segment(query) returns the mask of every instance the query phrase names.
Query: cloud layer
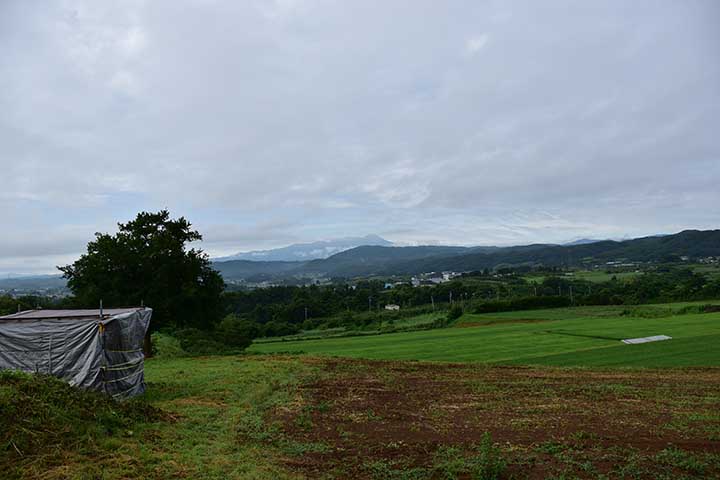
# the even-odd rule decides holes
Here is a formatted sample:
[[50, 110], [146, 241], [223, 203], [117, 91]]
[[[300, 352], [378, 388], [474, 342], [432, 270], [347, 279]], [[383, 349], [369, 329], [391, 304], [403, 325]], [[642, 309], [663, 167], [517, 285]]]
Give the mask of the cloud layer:
[[100, 2], [73, 0], [39, 3], [11, 0], [0, 4], [0, 167], [4, 181], [0, 196], [0, 220], [10, 233], [0, 236], [0, 272], [52, 270], [54, 260], [76, 256], [95, 230], [107, 231], [142, 209], [168, 208], [191, 219], [205, 234], [204, 248], [214, 255], [331, 237], [377, 233], [404, 243], [503, 244], [568, 240], [576, 237], [637, 235], [720, 226], [720, 139], [720, 5], [713, 0], [684, 2], [376, 1], [283, 0], [238, 2], [214, 0]]

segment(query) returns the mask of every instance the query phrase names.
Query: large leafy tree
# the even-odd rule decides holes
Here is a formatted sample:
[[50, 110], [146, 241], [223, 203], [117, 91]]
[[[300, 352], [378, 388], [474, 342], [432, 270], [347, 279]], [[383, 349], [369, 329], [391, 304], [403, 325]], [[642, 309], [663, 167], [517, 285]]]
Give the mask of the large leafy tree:
[[199, 249], [188, 248], [188, 244], [202, 239], [200, 233], [192, 229], [190, 224], [185, 218], [171, 219], [167, 209], [156, 213], [141, 212], [131, 222], [118, 224], [119, 230], [115, 235], [96, 233], [96, 239], [88, 243], [87, 252], [72, 264], [59, 268], [68, 280], [68, 285], [75, 295], [78, 304], [87, 307], [96, 307], [102, 299], [104, 307], [138, 306], [142, 302], [154, 310], [151, 328], [155, 329], [166, 326], [203, 328], [211, 326], [222, 317], [221, 294], [224, 288], [222, 277], [211, 266], [208, 256]]

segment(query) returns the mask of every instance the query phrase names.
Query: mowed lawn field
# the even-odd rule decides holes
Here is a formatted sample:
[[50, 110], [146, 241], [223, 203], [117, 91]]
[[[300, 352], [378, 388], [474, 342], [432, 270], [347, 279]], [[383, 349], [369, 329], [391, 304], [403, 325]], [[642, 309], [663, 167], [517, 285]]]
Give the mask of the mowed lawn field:
[[[466, 313], [453, 328], [379, 335], [253, 344], [249, 351], [259, 353], [276, 353], [287, 352], [371, 359], [458, 362], [478, 362], [523, 365], [660, 367], [720, 366], [720, 312], [706, 313], [691, 313], [693, 304], [685, 303], [636, 307], [582, 307], [472, 315]], [[624, 345], [621, 339], [667, 334], [673, 340], [637, 345]]]

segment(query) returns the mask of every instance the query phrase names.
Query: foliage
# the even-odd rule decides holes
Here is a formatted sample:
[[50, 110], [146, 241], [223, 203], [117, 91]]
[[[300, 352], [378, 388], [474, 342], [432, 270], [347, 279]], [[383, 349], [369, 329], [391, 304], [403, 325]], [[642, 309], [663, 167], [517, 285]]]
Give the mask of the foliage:
[[507, 462], [503, 459], [501, 450], [493, 444], [490, 434], [486, 431], [478, 448], [478, 453], [473, 459], [471, 469], [473, 479], [478, 480], [498, 480], [507, 468]]
[[[362, 331], [379, 330], [394, 331], [391, 324], [412, 316], [449, 309], [451, 297], [468, 312], [485, 313], [566, 307], [572, 305], [637, 305], [642, 303], [698, 300], [720, 298], [720, 279], [685, 268], [673, 266], [627, 277], [621, 281], [610, 275], [606, 281], [588, 280], [585, 275], [565, 275], [555, 269], [546, 269], [540, 282], [526, 280], [526, 269], [502, 269], [503, 274], [487, 271], [477, 272], [443, 284], [417, 287], [402, 284], [391, 289], [383, 289], [384, 283], [376, 281], [365, 281], [352, 285], [311, 286], [307, 287], [281, 286], [245, 291], [228, 292], [224, 296], [225, 310], [255, 326], [256, 337], [267, 337], [294, 335], [309, 330], [341, 328]], [[401, 305], [401, 311], [385, 312], [380, 306], [390, 303]], [[437, 322], [436, 327], [446, 326], [446, 322]]]
[[162, 358], [175, 358], [187, 356], [188, 354], [182, 347], [179, 340], [171, 334], [166, 332], [153, 332], [151, 336], [152, 348], [153, 355]]
[[439, 449], [435, 455], [434, 468], [437, 477], [444, 480], [454, 480], [467, 476], [475, 480], [498, 480], [507, 468], [507, 461], [503, 458], [501, 450], [493, 444], [490, 434], [486, 432], [483, 437], [480, 444], [476, 446], [477, 453], [467, 458], [460, 449], [453, 447], [446, 447]]
[[28, 310], [39, 308], [62, 308], [67, 304], [68, 300], [59, 300], [47, 297], [35, 295], [25, 295], [16, 297], [12, 297], [9, 295], [0, 295], [0, 315], [7, 315], [15, 313], [19, 311]]
[[153, 308], [153, 321], [150, 326], [155, 329], [170, 325], [181, 327], [206, 327], [222, 317], [221, 296], [224, 286], [222, 278], [211, 266], [208, 256], [200, 250], [186, 248], [187, 244], [203, 239], [185, 218], [171, 219], [168, 210], [155, 213], [140, 212], [135, 219], [125, 224], [118, 224], [119, 230], [115, 235], [97, 233], [95, 240], [88, 244], [86, 253], [72, 264], [59, 268], [68, 280], [68, 285], [74, 294], [76, 305], [96, 307], [102, 299], [105, 307], [136, 305], [143, 303]]
[[206, 329], [189, 328], [179, 329], [173, 332], [153, 336], [153, 340], [157, 342], [156, 347], [163, 355], [173, 357], [188, 355], [232, 354], [241, 352], [251, 344], [257, 330], [254, 324], [233, 315], [227, 315], [214, 330]]
[[456, 304], [452, 306], [448, 312], [447, 317], [447, 322], [451, 322], [458, 319], [459, 318], [463, 315], [463, 310], [461, 306]]
[[217, 329], [218, 336], [222, 338], [222, 342], [229, 346], [239, 349], [246, 349], [257, 335], [258, 330], [256, 325], [246, 319], [241, 318], [231, 314], [225, 317], [220, 323]]
[[524, 310], [550, 308], [566, 307], [570, 305], [570, 299], [566, 297], [556, 296], [542, 296], [538, 297], [524, 297], [503, 301], [478, 303], [474, 308], [474, 313], [485, 313], [500, 312]]
[[217, 332], [208, 330], [202, 330], [194, 328], [187, 328], [178, 330], [173, 334], [178, 340], [183, 351], [190, 355], [203, 355], [224, 354], [237, 353], [240, 349], [235, 349], [222, 341], [222, 337], [217, 334]]

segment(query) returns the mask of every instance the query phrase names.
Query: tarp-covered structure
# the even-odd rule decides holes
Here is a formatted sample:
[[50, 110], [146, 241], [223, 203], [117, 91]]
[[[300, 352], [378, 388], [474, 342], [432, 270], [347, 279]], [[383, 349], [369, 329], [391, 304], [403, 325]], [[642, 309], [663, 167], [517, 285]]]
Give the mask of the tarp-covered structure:
[[99, 310], [31, 310], [0, 317], [0, 369], [9, 369], [48, 374], [64, 379], [72, 385], [104, 392], [118, 399], [125, 399], [145, 392], [143, 342], [152, 314], [152, 308], [125, 308]]

